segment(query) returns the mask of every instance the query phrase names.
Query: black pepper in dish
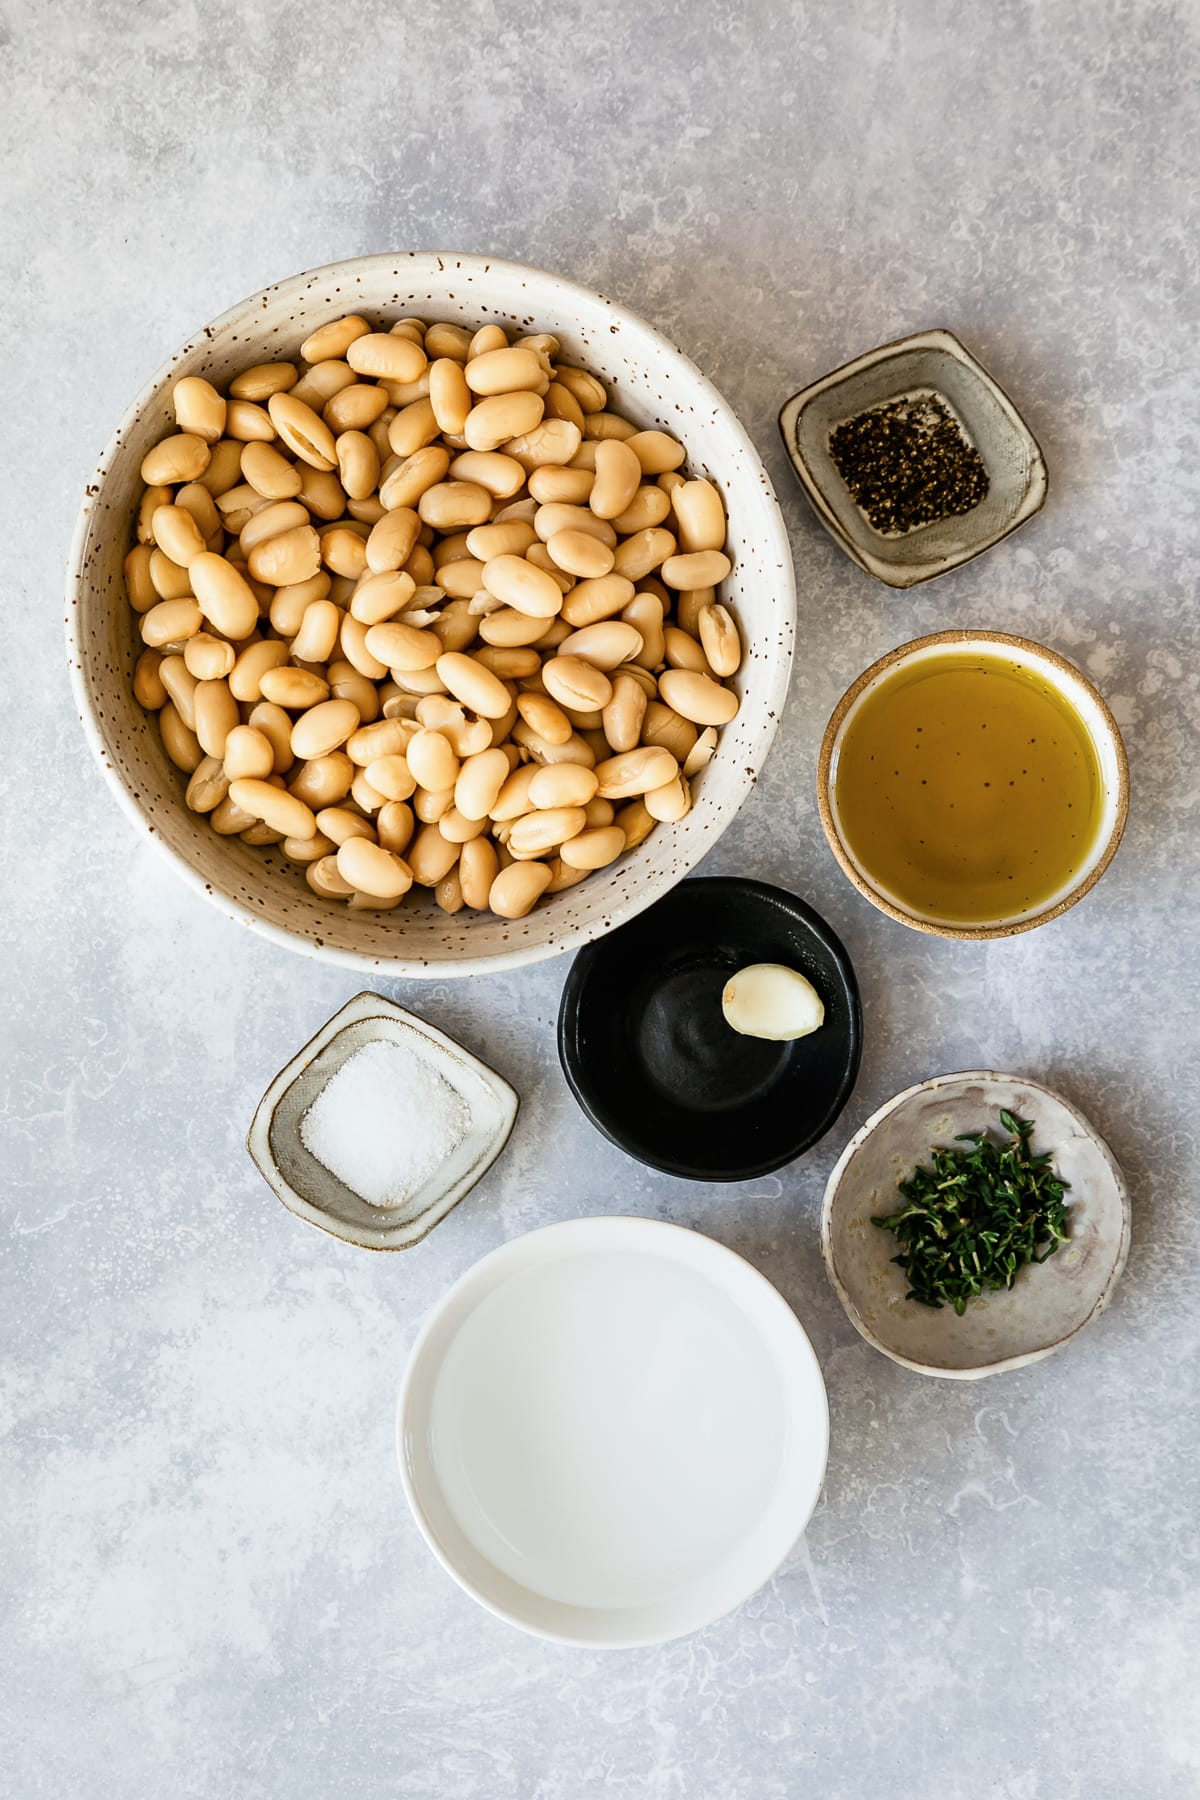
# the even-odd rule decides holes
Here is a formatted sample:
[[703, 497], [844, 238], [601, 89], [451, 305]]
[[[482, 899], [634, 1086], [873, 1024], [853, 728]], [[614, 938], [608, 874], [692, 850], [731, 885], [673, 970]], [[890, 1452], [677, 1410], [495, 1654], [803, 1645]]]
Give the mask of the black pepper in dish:
[[910, 396], [869, 410], [841, 424], [829, 434], [829, 451], [836, 468], [871, 525], [882, 534], [900, 535], [924, 525], [969, 512], [983, 501], [989, 490], [989, 479], [981, 458], [941, 399], [932, 393]]

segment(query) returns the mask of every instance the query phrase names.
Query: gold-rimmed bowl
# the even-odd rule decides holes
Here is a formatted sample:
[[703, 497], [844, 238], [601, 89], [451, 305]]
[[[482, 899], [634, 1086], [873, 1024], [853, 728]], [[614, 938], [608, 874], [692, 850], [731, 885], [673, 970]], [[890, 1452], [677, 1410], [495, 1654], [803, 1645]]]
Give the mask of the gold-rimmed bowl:
[[[826, 836], [841, 867], [856, 888], [877, 908], [902, 924], [933, 935], [970, 940], [1001, 938], [1028, 931], [1063, 914], [1087, 894], [1108, 868], [1124, 832], [1129, 804], [1129, 778], [1125, 748], [1114, 716], [1099, 692], [1072, 663], [1055, 651], [1026, 638], [982, 630], [964, 629], [932, 634], [899, 646], [870, 666], [842, 696], [827, 725], [820, 752], [817, 783], [819, 812]], [[1008, 916], [970, 923], [919, 912], [886, 887], [852, 850], [840, 819], [836, 792], [839, 757], [849, 728], [867, 698], [898, 670], [951, 653], [982, 650], [1024, 667], [1052, 686], [1080, 720], [1096, 754], [1102, 788], [1099, 824], [1087, 853], [1060, 888], [1035, 906]]]

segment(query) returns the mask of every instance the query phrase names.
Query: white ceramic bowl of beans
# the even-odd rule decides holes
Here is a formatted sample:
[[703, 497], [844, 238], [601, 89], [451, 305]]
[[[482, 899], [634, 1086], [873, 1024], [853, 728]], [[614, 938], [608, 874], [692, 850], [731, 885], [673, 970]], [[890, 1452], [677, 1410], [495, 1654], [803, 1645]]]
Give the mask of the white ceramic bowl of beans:
[[[247, 299], [185, 342], [133, 401], [90, 481], [72, 547], [67, 589], [68, 654], [80, 717], [105, 777], [130, 819], [167, 854], [182, 877], [233, 917], [275, 941], [351, 967], [419, 978], [483, 973], [534, 962], [579, 947], [647, 907], [693, 868], [718, 838], [751, 790], [773, 740], [787, 692], [794, 634], [795, 590], [790, 546], [773, 490], [753, 443], [726, 402], [690, 361], [649, 325], [617, 304], [560, 277], [520, 265], [467, 255], [407, 253], [357, 259], [298, 275]], [[247, 365], [297, 357], [300, 344], [320, 325], [351, 310], [387, 327], [404, 314], [475, 327], [498, 322], [514, 336], [544, 330], [560, 338], [563, 356], [607, 384], [611, 406], [641, 429], [663, 429], [684, 443], [687, 474], [710, 478], [726, 504], [732, 570], [718, 592], [741, 628], [743, 663], [730, 682], [741, 703], [711, 762], [694, 781], [692, 810], [678, 822], [658, 825], [645, 842], [573, 887], [549, 895], [526, 917], [512, 921], [479, 911], [444, 912], [426, 890], [391, 912], [354, 911], [318, 895], [280, 852], [218, 835], [183, 803], [184, 780], [164, 751], [156, 719], [137, 703], [131, 675], [141, 647], [123, 575], [144, 457], [175, 425], [172, 391], [185, 375], [205, 376], [219, 388]]]

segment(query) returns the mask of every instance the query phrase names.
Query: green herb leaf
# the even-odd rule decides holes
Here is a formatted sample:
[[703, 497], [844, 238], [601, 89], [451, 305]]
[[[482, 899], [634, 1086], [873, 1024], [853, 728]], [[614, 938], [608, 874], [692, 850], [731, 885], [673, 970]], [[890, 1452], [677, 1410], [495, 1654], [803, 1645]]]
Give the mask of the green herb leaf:
[[936, 1309], [948, 1302], [961, 1317], [969, 1300], [987, 1290], [1011, 1288], [1020, 1270], [1031, 1263], [1044, 1263], [1068, 1237], [1066, 1194], [1068, 1186], [1051, 1168], [1051, 1152], [1030, 1154], [1034, 1123], [1003, 1110], [999, 1116], [1011, 1142], [999, 1145], [983, 1131], [959, 1134], [954, 1142], [971, 1148], [931, 1147], [932, 1167], [921, 1165], [897, 1186], [906, 1204], [897, 1213], [873, 1218], [874, 1225], [893, 1232], [901, 1248], [893, 1259], [911, 1283], [907, 1298]]

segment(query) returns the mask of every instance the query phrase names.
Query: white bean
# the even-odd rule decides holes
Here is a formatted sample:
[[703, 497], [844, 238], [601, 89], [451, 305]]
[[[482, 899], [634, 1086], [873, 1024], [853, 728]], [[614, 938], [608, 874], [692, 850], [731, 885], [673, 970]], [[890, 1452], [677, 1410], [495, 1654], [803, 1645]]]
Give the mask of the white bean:
[[219, 835], [282, 848], [316, 893], [362, 912], [394, 909], [412, 885], [429, 888], [443, 912], [487, 909], [513, 921], [641, 843], [657, 821], [682, 819], [691, 803], [688, 781], [704, 767], [739, 700], [724, 683], [743, 661], [738, 627], [714, 591], [730, 572], [723, 501], [711, 480], [686, 477], [683, 444], [611, 411], [603, 382], [565, 362], [557, 336], [400, 318], [390, 326], [352, 313], [315, 326], [299, 350], [242, 368], [221, 388], [203, 376], [182, 377], [173, 387], [176, 429], [146, 453], [124, 581], [145, 648], [133, 674], [134, 697], [157, 717], [165, 753], [188, 776], [187, 806]]

